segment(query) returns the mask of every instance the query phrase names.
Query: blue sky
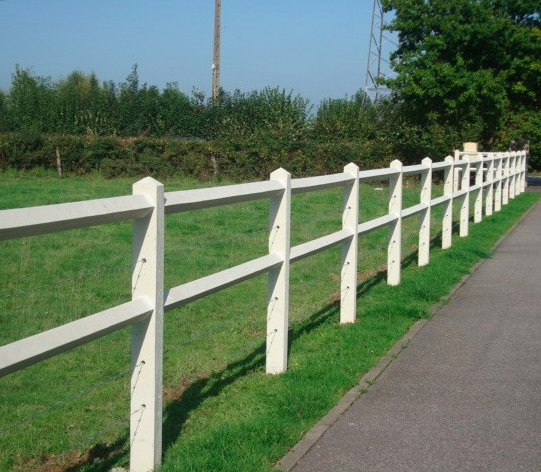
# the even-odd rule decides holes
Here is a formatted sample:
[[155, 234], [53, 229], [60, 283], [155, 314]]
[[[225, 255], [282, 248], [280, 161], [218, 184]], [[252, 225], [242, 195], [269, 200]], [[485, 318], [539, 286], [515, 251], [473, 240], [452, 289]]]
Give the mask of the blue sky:
[[[140, 81], [161, 87], [170, 82], [177, 82], [184, 92], [189, 93], [195, 87], [210, 94], [211, 78], [214, 0], [129, 0], [0, 0], [0, 88], [7, 90], [16, 64], [32, 69], [37, 75], [50, 77], [54, 80], [65, 76], [74, 70], [96, 73], [100, 80], [124, 81], [133, 64], [137, 62]], [[325, 97], [342, 97], [364, 87], [372, 4], [372, 0], [222, 0], [221, 84], [224, 89], [248, 91], [269, 86], [278, 86], [301, 94], [315, 104]]]

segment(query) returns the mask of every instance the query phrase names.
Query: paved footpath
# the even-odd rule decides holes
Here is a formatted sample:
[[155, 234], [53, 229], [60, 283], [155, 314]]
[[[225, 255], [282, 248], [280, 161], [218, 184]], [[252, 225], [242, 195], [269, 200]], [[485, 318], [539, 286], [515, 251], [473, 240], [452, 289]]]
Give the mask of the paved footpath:
[[471, 471], [504, 472], [541, 471], [541, 204], [540, 202], [498, 248], [493, 258], [486, 261], [451, 298], [449, 303], [423, 328], [383, 373], [376, 383], [349, 408], [325, 433], [293, 469], [294, 472], [374, 472]]

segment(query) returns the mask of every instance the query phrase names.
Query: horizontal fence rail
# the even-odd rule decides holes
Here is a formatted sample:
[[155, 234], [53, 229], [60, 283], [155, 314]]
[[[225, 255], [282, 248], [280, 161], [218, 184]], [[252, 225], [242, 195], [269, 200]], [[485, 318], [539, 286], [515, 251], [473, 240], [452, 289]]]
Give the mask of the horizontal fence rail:
[[[148, 177], [135, 184], [133, 195], [80, 202], [0, 211], [0, 241], [122, 221], [133, 221], [133, 296], [131, 301], [55, 328], [0, 347], [0, 376], [4, 376], [128, 326], [132, 326], [132, 381], [145, 386], [132, 393], [131, 410], [149, 413], [131, 422], [130, 472], [149, 472], [161, 463], [161, 405], [163, 341], [163, 316], [165, 312], [264, 273], [269, 275], [267, 333], [274, 333], [268, 346], [266, 371], [271, 374], [279, 374], [287, 369], [287, 336], [289, 325], [289, 265], [338, 244], [342, 246], [342, 267], [340, 321], [348, 324], [356, 320], [357, 253], [359, 236], [384, 227], [389, 228], [387, 272], [387, 282], [391, 285], [400, 284], [402, 220], [419, 214], [419, 267], [429, 262], [431, 208], [443, 204], [442, 249], [452, 245], [453, 200], [460, 203], [459, 232], [460, 237], [468, 235], [470, 196], [474, 201], [474, 223], [482, 221], [483, 213], [490, 215], [526, 189], [526, 152], [484, 153], [465, 149], [434, 163], [428, 158], [418, 165], [405, 166], [394, 160], [390, 168], [362, 171], [353, 163], [346, 166], [343, 173], [316, 177], [293, 179], [283, 168], [274, 172], [269, 181], [185, 191], [164, 192], [163, 185]], [[267, 255], [175, 287], [164, 289], [164, 221], [165, 215], [267, 198], [270, 203], [269, 248]], [[337, 187], [343, 189], [342, 229], [290, 248], [291, 196]], [[389, 181], [389, 205], [387, 214], [359, 224], [359, 183], [374, 181]], [[404, 176], [420, 176], [421, 188], [419, 203], [406, 208], [401, 207]], [[443, 172], [444, 195], [432, 199], [433, 172]]]
[[130, 221], [134, 219], [143, 217], [153, 211], [154, 207], [144, 195], [135, 195], [61, 204], [0, 211], [0, 240], [6, 240], [29, 236], [33, 236], [123, 221]]

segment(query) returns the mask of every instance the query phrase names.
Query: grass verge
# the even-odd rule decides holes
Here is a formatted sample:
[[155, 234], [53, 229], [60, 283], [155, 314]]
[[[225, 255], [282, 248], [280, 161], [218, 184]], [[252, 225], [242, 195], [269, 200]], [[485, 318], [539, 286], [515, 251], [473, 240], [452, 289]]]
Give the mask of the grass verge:
[[[339, 247], [329, 250], [291, 266], [291, 293], [290, 369], [278, 377], [264, 374], [266, 277], [259, 277], [169, 313], [166, 317], [164, 386], [164, 471], [268, 471], [404, 333], [415, 320], [429, 316], [430, 308], [481, 258], [490, 256], [492, 244], [537, 200], [538, 194], [522, 194], [497, 214], [471, 226], [469, 238], [454, 237], [452, 249], [438, 250], [441, 212], [433, 211], [433, 240], [430, 266], [416, 267], [416, 218], [404, 221], [402, 285], [388, 288], [382, 266], [386, 256], [386, 231], [378, 231], [360, 239], [358, 323], [344, 326], [338, 325]], [[1, 470], [36, 470], [104, 471], [127, 462], [127, 444], [129, 331], [125, 330], [2, 379], [0, 391]], [[3, 243], [0, 248], [3, 264], [0, 320], [4, 327], [0, 337], [0, 345], [129, 299], [130, 225], [121, 224]], [[169, 287], [258, 256], [266, 252], [268, 203], [256, 202], [167, 218], [166, 281]], [[83, 179], [23, 178], [12, 175], [4, 180], [0, 206], [7, 207], [42, 203], [44, 190], [48, 203], [129, 193], [130, 182]], [[341, 192], [328, 191], [300, 196], [293, 201], [293, 245], [339, 229]], [[384, 214], [388, 192], [364, 185], [361, 191], [362, 220]], [[414, 185], [404, 191], [406, 206], [418, 200], [418, 188]], [[171, 181], [165, 189], [185, 187], [186, 183]]]

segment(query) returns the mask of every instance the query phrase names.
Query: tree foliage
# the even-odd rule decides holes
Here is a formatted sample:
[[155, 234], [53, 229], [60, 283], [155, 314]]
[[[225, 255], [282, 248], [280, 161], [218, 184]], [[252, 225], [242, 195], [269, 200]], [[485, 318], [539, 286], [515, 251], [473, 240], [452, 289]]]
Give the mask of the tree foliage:
[[453, 131], [458, 139], [480, 141], [487, 148], [509, 144], [506, 139], [531, 139], [534, 144], [541, 140], [541, 131], [533, 131], [532, 121], [536, 121], [541, 107], [541, 3], [537, 0], [510, 1], [506, 0], [382, 0], [386, 11], [395, 10], [390, 29], [398, 33], [399, 45], [392, 58], [397, 77], [387, 81], [409, 122], [426, 130], [436, 125]]
[[155, 86], [140, 82], [136, 63], [124, 82], [117, 85], [111, 81], [100, 84], [97, 75], [74, 71], [66, 78], [54, 82], [49, 78], [37, 76], [30, 71], [17, 65], [8, 94], [0, 93], [0, 130], [5, 131], [24, 131], [31, 130], [43, 133], [134, 136], [219, 138], [244, 139], [264, 136], [284, 141], [304, 139], [309, 123], [310, 106], [308, 100], [278, 88], [271, 88], [245, 93], [238, 90], [233, 93], [221, 92], [220, 99], [217, 104], [195, 89], [191, 98], [181, 91], [176, 83], [169, 83], [162, 91]]
[[328, 140], [332, 139], [347, 140], [357, 139], [362, 140], [368, 140], [372, 139], [376, 136], [379, 125], [378, 120], [381, 107], [375, 106], [364, 92], [359, 91], [350, 98], [346, 97], [341, 99], [324, 99], [318, 108], [313, 127], [314, 135], [321, 140]]

